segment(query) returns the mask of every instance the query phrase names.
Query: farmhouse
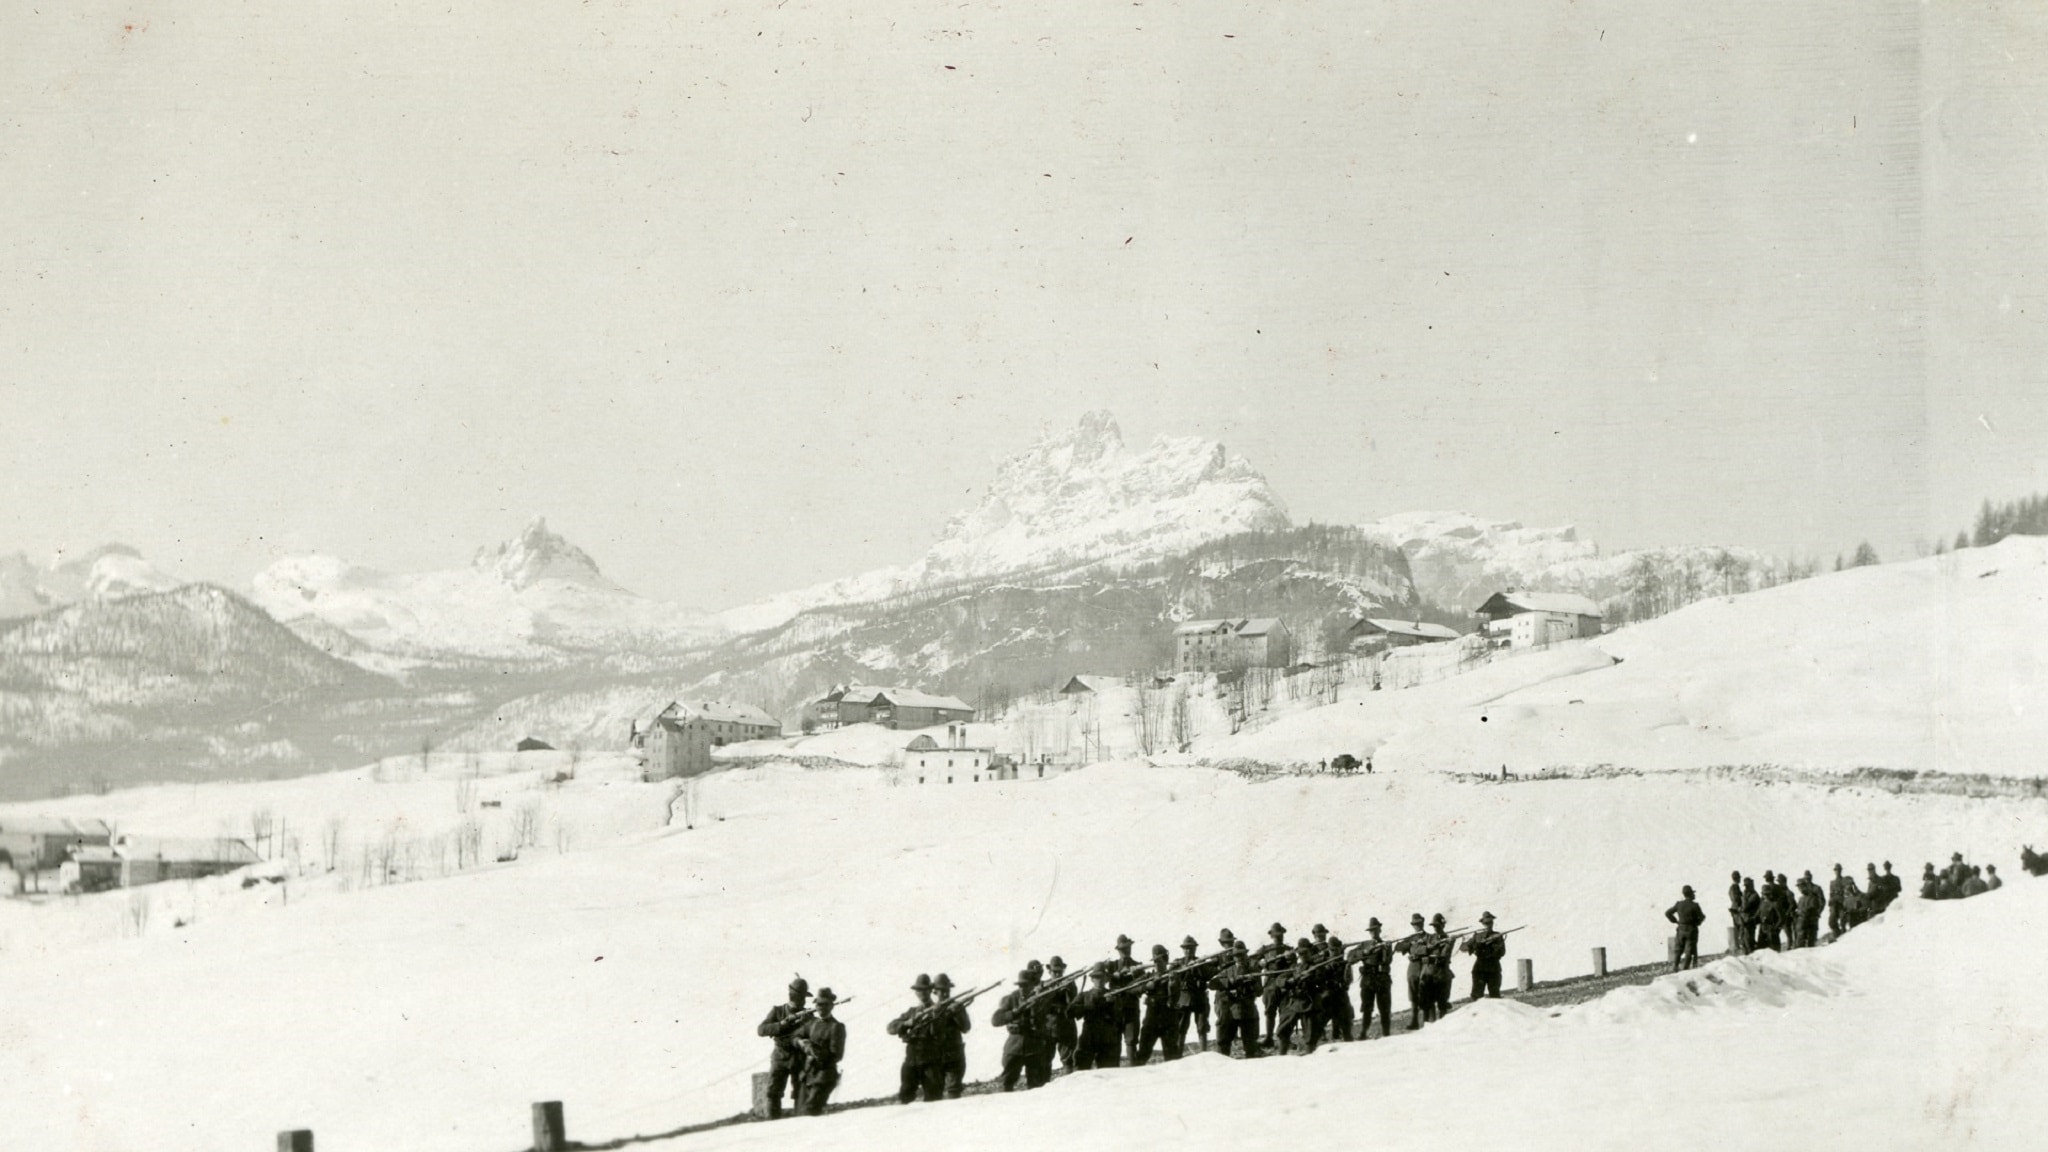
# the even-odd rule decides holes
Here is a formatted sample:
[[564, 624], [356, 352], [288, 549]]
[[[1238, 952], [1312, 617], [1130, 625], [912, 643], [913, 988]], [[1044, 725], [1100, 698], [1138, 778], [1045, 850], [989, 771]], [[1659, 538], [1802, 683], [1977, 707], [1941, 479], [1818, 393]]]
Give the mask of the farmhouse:
[[725, 701], [672, 701], [633, 719], [629, 733], [629, 745], [642, 752], [643, 778], [651, 780], [700, 775], [712, 768], [711, 749], [733, 743], [781, 736], [780, 723], [757, 707]]
[[1060, 690], [1061, 695], [1072, 697], [1083, 696], [1098, 696], [1113, 690], [1125, 688], [1127, 684], [1124, 678], [1089, 674], [1074, 675]]
[[1363, 618], [1345, 632], [1346, 647], [1361, 651], [1375, 651], [1457, 639], [1459, 634], [1453, 629], [1439, 624], [1384, 618]]
[[20, 870], [41, 870], [59, 866], [76, 850], [87, 847], [105, 847], [111, 842], [112, 832], [108, 824], [102, 820], [33, 816], [0, 816], [0, 865]]
[[979, 782], [1017, 778], [1017, 768], [1012, 758], [989, 747], [970, 747], [967, 743], [967, 724], [959, 723], [946, 725], [946, 736], [943, 744], [928, 733], [920, 733], [906, 745], [902, 760], [904, 775], [920, 784], [928, 782]]
[[805, 731], [827, 730], [858, 723], [873, 723], [888, 728], [909, 730], [974, 720], [975, 711], [971, 705], [954, 697], [935, 695], [909, 688], [856, 685], [840, 685], [805, 707], [804, 722]]
[[1276, 618], [1238, 618], [1188, 621], [1176, 626], [1175, 633], [1175, 673], [1204, 673], [1225, 672], [1254, 667], [1284, 668], [1292, 661], [1292, 639], [1284, 623]]
[[1539, 647], [1565, 640], [1601, 635], [1603, 612], [1594, 601], [1575, 593], [1497, 592], [1474, 611], [1485, 623], [1485, 632], [1495, 644], [1518, 648]]
[[72, 865], [76, 870], [75, 886], [81, 893], [137, 886], [171, 880], [201, 878], [228, 872], [259, 862], [259, 857], [245, 842], [234, 838], [180, 839], [122, 836], [114, 844], [87, 846], [73, 854]]

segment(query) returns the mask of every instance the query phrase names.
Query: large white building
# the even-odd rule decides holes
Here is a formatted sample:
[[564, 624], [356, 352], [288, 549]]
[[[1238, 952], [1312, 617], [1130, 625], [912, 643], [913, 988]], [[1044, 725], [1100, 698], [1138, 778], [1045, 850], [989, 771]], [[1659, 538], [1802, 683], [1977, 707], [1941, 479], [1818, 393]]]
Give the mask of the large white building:
[[1286, 667], [1292, 660], [1292, 635], [1278, 618], [1237, 618], [1187, 621], [1175, 628], [1175, 672], [1196, 674], [1226, 672], [1255, 667]]
[[1509, 591], [1497, 593], [1476, 609], [1476, 614], [1485, 620], [1485, 633], [1496, 643], [1518, 648], [1539, 647], [1566, 640], [1600, 635], [1603, 628], [1603, 611], [1593, 600], [1577, 594]]

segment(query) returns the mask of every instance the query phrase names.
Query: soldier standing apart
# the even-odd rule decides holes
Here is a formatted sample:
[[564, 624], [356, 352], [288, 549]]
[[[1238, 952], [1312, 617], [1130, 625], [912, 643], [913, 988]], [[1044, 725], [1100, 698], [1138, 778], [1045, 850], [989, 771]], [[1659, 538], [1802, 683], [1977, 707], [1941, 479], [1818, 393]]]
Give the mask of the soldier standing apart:
[[1268, 930], [1269, 943], [1252, 956], [1265, 975], [1262, 992], [1264, 1032], [1262, 1042], [1269, 1046], [1273, 1043], [1278, 999], [1282, 978], [1279, 974], [1291, 965], [1293, 952], [1285, 944], [1285, 927], [1276, 921]]
[[1198, 943], [1190, 934], [1181, 943], [1182, 955], [1177, 965], [1182, 972], [1174, 981], [1173, 1003], [1176, 1011], [1174, 1026], [1177, 1046], [1184, 1052], [1190, 1023], [1194, 1024], [1197, 1034], [1197, 1051], [1207, 1051], [1209, 1036], [1209, 1000], [1198, 951]]
[[799, 1042], [805, 1054], [802, 1082], [802, 1111], [809, 1116], [822, 1115], [830, 1096], [840, 1079], [838, 1065], [845, 1055], [846, 1026], [832, 1017], [836, 997], [830, 988], [821, 988], [815, 999], [815, 1017], [799, 1030]]
[[[1141, 1008], [1136, 996], [1115, 996], [1112, 1003], [1118, 1013], [1117, 1023], [1123, 1052], [1134, 1064], [1138, 1049], [1141, 1029]], [[1143, 976], [1144, 966], [1130, 955], [1134, 942], [1126, 935], [1120, 934], [1115, 942], [1116, 958], [1109, 962], [1111, 977], [1110, 987], [1112, 992], [1117, 992]], [[1118, 1061], [1112, 1060], [1108, 1066], [1117, 1066]]]
[[937, 1015], [936, 1030], [938, 1039], [939, 1065], [944, 1095], [946, 1099], [957, 1099], [963, 1094], [966, 1066], [964, 1035], [973, 1026], [966, 1006], [952, 1002], [953, 983], [947, 974], [941, 973], [933, 979], [933, 986], [940, 1011]]
[[[1066, 984], [1048, 993], [1048, 1000], [1053, 1021], [1053, 1045], [1059, 1057], [1061, 1069], [1064, 1073], [1074, 1071], [1078, 1033], [1074, 1019], [1069, 1010], [1079, 991], [1073, 984]], [[1060, 956], [1054, 955], [1048, 962], [1047, 967], [1055, 984], [1065, 976], [1066, 964]]]
[[1042, 1086], [1049, 1077], [1051, 1030], [1041, 1005], [1030, 1002], [1038, 991], [1039, 973], [1028, 967], [1019, 972], [1017, 989], [1004, 997], [991, 1017], [993, 1026], [1008, 1028], [1008, 1035], [1004, 1043], [1001, 1085], [1004, 1092], [1013, 1091], [1021, 1073], [1028, 1089]]
[[1406, 978], [1411, 1008], [1408, 1029], [1413, 1031], [1421, 1028], [1425, 1018], [1434, 1019], [1434, 989], [1425, 983], [1426, 967], [1430, 946], [1422, 915], [1416, 912], [1411, 917], [1411, 934], [1393, 945], [1393, 950], [1407, 956]]
[[1734, 931], [1732, 950], [1738, 954], [1745, 954], [1751, 950], [1746, 933], [1743, 912], [1744, 903], [1741, 874], [1737, 871], [1731, 873], [1731, 883], [1728, 890], [1729, 908], [1731, 927]]
[[767, 1107], [769, 1119], [779, 1118], [783, 1115], [782, 1096], [786, 1087], [790, 1090], [792, 1106], [801, 1105], [801, 1075], [804, 1057], [796, 1033], [811, 1018], [805, 1003], [809, 998], [807, 982], [798, 976], [788, 986], [788, 1003], [775, 1005], [757, 1028], [757, 1035], [773, 1038], [774, 1045], [771, 1057]]
[[1375, 1006], [1378, 1012], [1382, 1038], [1391, 1034], [1391, 979], [1392, 945], [1381, 938], [1382, 926], [1376, 917], [1368, 920], [1369, 939], [1360, 945], [1359, 1008], [1359, 1027], [1357, 1035], [1360, 1040], [1369, 1038]]
[[943, 1091], [943, 1076], [938, 1048], [935, 1013], [931, 1012], [933, 983], [929, 975], [920, 973], [911, 987], [918, 1001], [886, 1025], [886, 1032], [901, 1039], [905, 1046], [899, 1081], [898, 1103], [907, 1104], [918, 1098], [921, 1091], [925, 1102], [937, 1102]]
[[1233, 1040], [1241, 1040], [1245, 1059], [1262, 1055], [1258, 1034], [1259, 1020], [1259, 973], [1243, 941], [1234, 941], [1232, 959], [1210, 982], [1209, 987], [1217, 992], [1218, 1051], [1227, 1057], [1231, 1056]]
[[1115, 976], [1112, 962], [1097, 962], [1090, 971], [1092, 985], [1073, 1000], [1068, 1012], [1081, 1023], [1076, 1053], [1076, 1070], [1118, 1067], [1122, 1019], [1124, 1015], [1115, 992]]
[[1667, 920], [1677, 926], [1676, 942], [1671, 971], [1676, 972], [1698, 966], [1699, 930], [1704, 921], [1704, 912], [1694, 899], [1694, 890], [1688, 885], [1682, 887], [1682, 898], [1666, 911]]
[[1502, 981], [1502, 962], [1506, 947], [1505, 936], [1492, 930], [1495, 918], [1491, 912], [1483, 912], [1480, 918], [1482, 927], [1462, 942], [1462, 950], [1474, 956], [1470, 999], [1499, 998]]

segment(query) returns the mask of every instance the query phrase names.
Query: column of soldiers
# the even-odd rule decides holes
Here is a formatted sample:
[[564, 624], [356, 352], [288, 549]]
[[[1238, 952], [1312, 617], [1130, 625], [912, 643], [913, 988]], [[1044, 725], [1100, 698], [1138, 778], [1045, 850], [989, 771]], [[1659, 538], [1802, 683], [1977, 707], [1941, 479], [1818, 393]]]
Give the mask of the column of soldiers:
[[[1392, 1033], [1391, 968], [1397, 950], [1409, 958], [1410, 1031], [1438, 1019], [1451, 1008], [1451, 963], [1456, 946], [1473, 956], [1472, 998], [1498, 997], [1506, 934], [1495, 932], [1490, 911], [1477, 929], [1448, 933], [1440, 913], [1426, 930], [1420, 913], [1411, 918], [1415, 932], [1400, 941], [1385, 941], [1378, 918], [1368, 921], [1368, 940], [1349, 946], [1320, 924], [1289, 948], [1283, 925], [1272, 925], [1269, 943], [1254, 953], [1227, 928], [1219, 934], [1219, 951], [1203, 957], [1193, 936], [1183, 938], [1177, 961], [1163, 944], [1151, 947], [1149, 966], [1134, 959], [1130, 937], [1118, 936], [1115, 957], [1070, 973], [1061, 957], [1029, 962], [991, 1016], [991, 1024], [1006, 1031], [999, 1082], [1003, 1091], [1040, 1087], [1052, 1079], [1055, 1056], [1065, 1072], [1146, 1064], [1156, 1049], [1167, 1062], [1183, 1057], [1192, 1025], [1196, 1052], [1210, 1049], [1212, 1009], [1217, 1052], [1249, 1058], [1316, 1049], [1327, 1040], [1368, 1039], [1377, 1013], [1381, 1038]], [[831, 1015], [838, 1000], [829, 988], [812, 997], [800, 976], [790, 984], [788, 1001], [772, 1008], [756, 1032], [773, 1040], [766, 1112], [779, 1119], [786, 1087], [803, 1114], [821, 1115], [836, 1084], [845, 1051], [845, 1026]], [[910, 987], [917, 1001], [889, 1022], [885, 1030], [905, 1044], [897, 1097], [903, 1103], [959, 1098], [966, 1082], [965, 1035], [973, 1027], [968, 1007], [994, 984], [955, 998], [951, 977], [919, 975]], [[1352, 1007], [1349, 971], [1358, 966], [1358, 1009]]]
[[[1988, 864], [1981, 867], [1964, 862], [1962, 853], [1954, 853], [1948, 867], [1937, 872], [1932, 862], [1926, 863], [1921, 880], [1921, 896], [1926, 899], [1957, 899], [1976, 895], [2002, 887], [1995, 865]], [[2025, 867], [2033, 850], [2029, 847], [2023, 852], [2022, 861]]]

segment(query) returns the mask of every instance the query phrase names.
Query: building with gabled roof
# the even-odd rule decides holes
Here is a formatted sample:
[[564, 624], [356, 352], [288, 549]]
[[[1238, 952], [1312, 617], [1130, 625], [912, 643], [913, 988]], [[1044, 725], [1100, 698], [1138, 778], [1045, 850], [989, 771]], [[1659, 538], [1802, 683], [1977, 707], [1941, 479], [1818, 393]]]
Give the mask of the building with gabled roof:
[[112, 829], [105, 820], [32, 815], [0, 815], [0, 865], [20, 870], [45, 869], [59, 866], [76, 850], [87, 847], [105, 847], [112, 842]]
[[883, 687], [868, 685], [840, 685], [805, 707], [804, 726], [806, 731], [827, 730], [859, 723], [873, 723], [887, 728], [908, 730], [973, 721], [976, 709], [956, 697], [932, 694], [906, 687]]
[[1586, 597], [1571, 593], [1504, 591], [1491, 596], [1474, 611], [1484, 621], [1486, 634], [1497, 644], [1518, 648], [1539, 647], [1565, 640], [1601, 635], [1604, 613], [1598, 604]]
[[260, 862], [260, 857], [245, 841], [230, 837], [202, 838], [172, 838], [123, 835], [114, 844], [85, 847], [74, 853], [67, 867], [77, 871], [71, 882], [79, 891], [90, 892], [119, 887], [132, 887], [178, 879], [196, 879], [231, 872]]
[[1460, 636], [1456, 630], [1440, 624], [1384, 618], [1363, 618], [1352, 625], [1344, 634], [1347, 647], [1368, 651], [1396, 648], [1454, 640]]
[[673, 701], [634, 718], [629, 735], [629, 745], [642, 753], [643, 779], [652, 780], [698, 775], [712, 768], [711, 749], [745, 741], [780, 737], [780, 723], [759, 707], [727, 701]]
[[1174, 631], [1176, 673], [1222, 673], [1253, 667], [1285, 668], [1292, 660], [1293, 648], [1291, 635], [1283, 622], [1276, 618], [1234, 618], [1188, 621], [1177, 625]]
[[1071, 677], [1069, 681], [1059, 690], [1061, 695], [1071, 696], [1088, 695], [1100, 695], [1107, 692], [1128, 687], [1128, 683], [1124, 678], [1091, 674], [1078, 674]]

